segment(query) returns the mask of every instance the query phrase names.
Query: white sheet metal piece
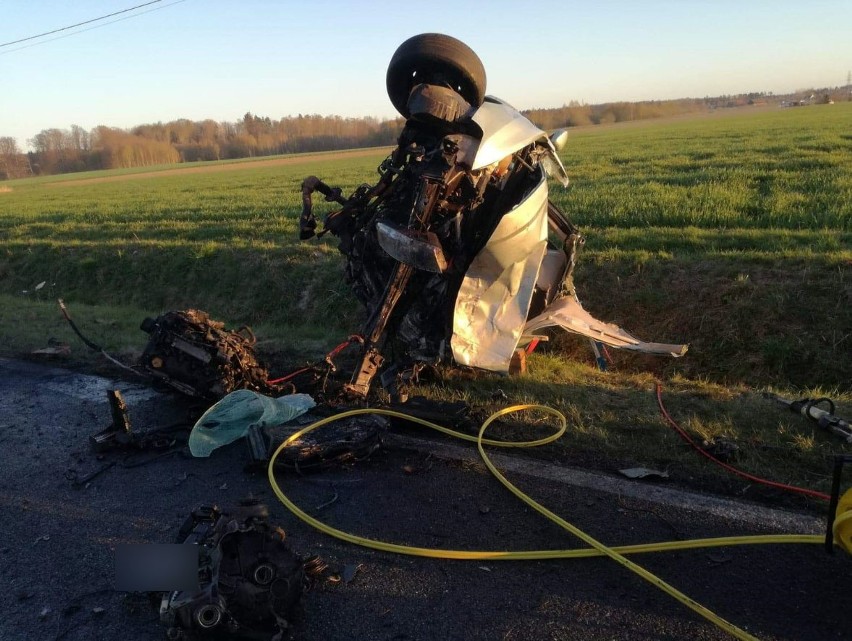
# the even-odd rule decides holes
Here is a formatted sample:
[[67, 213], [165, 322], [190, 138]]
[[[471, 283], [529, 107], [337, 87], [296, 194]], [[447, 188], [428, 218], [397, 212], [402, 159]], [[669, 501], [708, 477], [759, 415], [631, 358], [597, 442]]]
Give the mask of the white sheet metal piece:
[[[547, 254], [548, 210], [546, 178], [541, 181], [523, 202], [503, 217], [486, 245], [474, 259], [463, 281], [455, 303], [451, 346], [456, 363], [505, 373], [522, 335], [530, 336], [547, 327], [557, 326], [610, 346], [653, 354], [684, 355], [688, 346], [643, 342], [613, 324], [600, 321], [591, 316], [573, 296], [557, 299], [538, 316], [526, 322], [531, 299], [537, 280], [541, 277], [540, 287], [548, 291], [564, 268], [564, 254], [552, 251], [544, 268], [541, 263]], [[546, 134], [511, 106], [489, 95], [472, 118], [482, 130], [483, 136], [472, 163], [473, 170], [481, 169], [499, 161], [528, 145], [536, 143], [546, 150], [541, 162], [550, 176], [567, 186], [568, 177], [551, 141]]]
[[579, 334], [613, 347], [653, 354], [665, 354], [677, 357], [684, 355], [688, 349], [687, 345], [653, 343], [641, 341], [614, 324], [600, 321], [591, 316], [574, 297], [566, 296], [554, 301], [543, 313], [527, 322], [524, 331], [524, 335], [531, 335], [545, 328], [555, 326], [563, 328], [567, 331]]
[[510, 360], [521, 336], [542, 260], [547, 248], [547, 179], [542, 175], [542, 180], [518, 206], [503, 216], [484, 248], [475, 257], [464, 278], [455, 303], [451, 345], [455, 361], [461, 364], [501, 372], [508, 371]]
[[492, 96], [487, 96], [485, 102], [477, 109], [472, 118], [475, 123], [482, 129], [483, 135], [473, 161], [472, 170], [478, 170], [497, 162], [534, 142], [538, 142], [548, 150], [546, 166], [549, 175], [558, 180], [564, 186], [568, 185], [568, 176], [551, 142], [544, 131], [540, 129], [510, 105]]
[[488, 96], [485, 101], [475, 112], [472, 119], [484, 132], [472, 166], [474, 170], [480, 169], [500, 160], [540, 138], [546, 138], [546, 134], [514, 108], [494, 97]]

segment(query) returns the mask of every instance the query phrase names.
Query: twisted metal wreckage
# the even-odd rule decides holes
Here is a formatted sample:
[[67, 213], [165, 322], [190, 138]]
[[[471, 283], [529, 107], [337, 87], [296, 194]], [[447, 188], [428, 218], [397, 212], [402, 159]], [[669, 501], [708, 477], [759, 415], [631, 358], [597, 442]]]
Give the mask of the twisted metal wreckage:
[[[381, 383], [391, 392], [423, 363], [441, 360], [450, 354], [457, 364], [506, 373], [515, 350], [532, 345], [544, 328], [559, 327], [613, 347], [655, 354], [684, 355], [688, 346], [643, 342], [616, 326], [593, 318], [580, 304], [573, 283], [574, 265], [584, 237], [548, 197], [548, 175], [567, 187], [569, 180], [556, 151], [566, 142], [567, 132], [562, 129], [549, 136], [507, 103], [485, 93], [486, 75], [479, 57], [462, 42], [441, 34], [422, 34], [405, 41], [395, 52], [387, 71], [387, 89], [393, 105], [407, 120], [395, 150], [378, 166], [379, 180], [375, 185], [361, 185], [348, 199], [313, 175], [302, 183], [303, 208], [300, 220], [300, 238], [304, 240], [330, 232], [340, 239], [339, 249], [346, 257], [345, 278], [368, 313], [360, 362], [345, 390], [354, 397], [366, 397], [374, 376], [384, 367]], [[312, 209], [312, 194], [317, 191], [343, 207], [327, 215], [319, 233]], [[393, 350], [393, 363], [387, 366], [385, 353]]]
[[[533, 348], [544, 328], [560, 327], [606, 345], [653, 354], [683, 355], [687, 346], [643, 342], [616, 326], [596, 320], [581, 307], [573, 284], [573, 272], [582, 235], [548, 197], [548, 175], [566, 186], [569, 180], [556, 151], [565, 143], [565, 131], [548, 136], [504, 101], [485, 95], [485, 72], [477, 55], [461, 42], [442, 34], [422, 34], [405, 41], [393, 55], [386, 78], [390, 101], [407, 120], [395, 150], [380, 166], [378, 183], [359, 187], [348, 199], [313, 175], [302, 183], [301, 240], [333, 233], [346, 260], [346, 279], [369, 313], [362, 334], [334, 348], [319, 367], [309, 366], [274, 380], [254, 354], [255, 337], [246, 327], [231, 331], [199, 310], [169, 312], [141, 324], [150, 337], [140, 362], [145, 374], [185, 394], [211, 401], [222, 399], [201, 416], [186, 441], [193, 456], [208, 456], [211, 449], [245, 435], [253, 463], [265, 466], [274, 494], [298, 517], [330, 535], [374, 549], [441, 558], [569, 558], [592, 550], [506, 552], [431, 550], [374, 541], [333, 529], [305, 514], [283, 494], [274, 477], [276, 463], [300, 473], [367, 457], [379, 447], [390, 417], [413, 422], [477, 443], [486, 466], [520, 499], [587, 543], [597, 553], [616, 560], [738, 639], [754, 638], [541, 506], [512, 486], [489, 460], [481, 446], [508, 444], [482, 438], [489, 423], [504, 415], [532, 408], [560, 418], [561, 426], [552, 436], [511, 446], [549, 444], [564, 432], [568, 423], [558, 411], [540, 406], [512, 406], [496, 412], [482, 424], [477, 438], [436, 424], [466, 422], [466, 405], [411, 399], [402, 413], [388, 408], [348, 409], [317, 407], [309, 427], [294, 428], [281, 418], [314, 409], [314, 400], [305, 394], [286, 394], [282, 383], [292, 384], [302, 372], [315, 384], [317, 370], [334, 371], [333, 358], [351, 342], [361, 342], [360, 361], [343, 392], [356, 399], [367, 397], [376, 374], [393, 398], [423, 364], [451, 358], [458, 364], [506, 373], [516, 350]], [[285, 544], [283, 531], [271, 524], [267, 507], [252, 498], [228, 510], [209, 505], [192, 511], [176, 540], [190, 562], [188, 588], [162, 586], [160, 551], [128, 547], [121, 578], [127, 591], [147, 591], [155, 600], [169, 639], [240, 638], [281, 640], [292, 637], [301, 592], [329, 568], [319, 557], [300, 558]], [[109, 392], [113, 423], [90, 439], [95, 452], [161, 450], [158, 455], [126, 465], [132, 467], [158, 459], [178, 444], [171, 427], [134, 433], [120, 392]], [[831, 496], [761, 479], [714, 461], [751, 480], [831, 501], [824, 545], [852, 550], [852, 495], [839, 496], [842, 469], [852, 458], [836, 457]], [[852, 436], [848, 423], [836, 416], [829, 399], [777, 400], [848, 441]], [[317, 191], [342, 207], [327, 215], [319, 233], [312, 211], [312, 194]], [[820, 537], [728, 537], [724, 544], [780, 542], [815, 543]], [[655, 544], [654, 551], [716, 544], [697, 540]], [[60, 300], [60, 308], [72, 328], [89, 347], [121, 365], [79, 331]], [[78, 487], [117, 464], [113, 460], [86, 477], [68, 476]], [[688, 442], [704, 454], [666, 412], [657, 387], [657, 398], [664, 417]], [[254, 392], [273, 392], [275, 399]]]
[[[390, 101], [407, 120], [395, 150], [380, 164], [377, 184], [360, 186], [348, 199], [313, 175], [302, 183], [301, 240], [333, 233], [346, 260], [345, 278], [368, 313], [363, 332], [327, 355], [325, 363], [333, 370], [332, 357], [355, 339], [361, 343], [360, 361], [343, 393], [353, 399], [367, 397], [376, 374], [395, 400], [401, 384], [415, 376], [422, 364], [452, 358], [457, 364], [506, 373], [517, 349], [535, 346], [541, 330], [555, 325], [613, 347], [680, 356], [687, 346], [642, 342], [616, 326], [595, 320], [581, 307], [573, 285], [574, 265], [583, 237], [548, 197], [548, 175], [567, 186], [567, 174], [556, 152], [566, 139], [565, 131], [549, 137], [504, 101], [485, 95], [485, 72], [479, 57], [462, 42], [441, 34], [422, 34], [405, 41], [395, 52], [386, 74]], [[194, 511], [178, 536], [178, 543], [199, 545], [206, 552], [199, 557], [200, 589], [161, 592], [160, 617], [174, 639], [230, 635], [282, 639], [299, 596], [305, 563], [292, 554], [269, 527], [264, 506], [246, 505], [227, 515], [211, 507]], [[254, 354], [254, 336], [246, 327], [233, 331], [198, 310], [184, 310], [145, 320], [141, 328], [151, 336], [140, 361], [147, 375], [188, 395], [213, 401], [229, 395], [202, 415], [189, 437], [189, 448], [195, 456], [207, 456], [210, 450], [245, 433], [253, 462], [273, 465], [271, 425], [278, 422], [263, 420], [277, 402], [253, 392], [281, 393], [300, 371], [273, 380]], [[377, 446], [388, 422], [379, 417], [350, 417], [342, 427], [324, 432], [319, 441], [303, 437], [280, 461], [300, 471], [369, 455]], [[96, 450], [142, 448], [158, 435], [133, 433], [120, 394], [112, 395], [113, 425], [92, 438]], [[342, 206], [327, 216], [319, 233], [312, 209], [312, 195], [316, 190]], [[435, 408], [418, 408], [416, 398], [405, 409], [422, 420]], [[244, 424], [253, 403], [264, 411], [246, 428]], [[452, 403], [439, 408], [445, 420], [452, 414]], [[234, 555], [247, 561], [238, 567], [228, 563]]]

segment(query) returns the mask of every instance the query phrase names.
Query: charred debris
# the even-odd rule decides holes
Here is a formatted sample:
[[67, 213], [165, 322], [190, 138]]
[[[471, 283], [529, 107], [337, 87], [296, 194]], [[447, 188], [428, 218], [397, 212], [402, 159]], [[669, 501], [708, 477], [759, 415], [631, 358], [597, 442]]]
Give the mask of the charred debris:
[[[302, 182], [303, 207], [300, 218], [300, 240], [330, 233], [339, 239], [338, 248], [345, 257], [344, 278], [367, 312], [359, 361], [343, 391], [352, 399], [365, 399], [377, 374], [391, 397], [427, 363], [446, 362], [506, 373], [516, 352], [533, 349], [547, 327], [558, 327], [587, 336], [595, 343], [658, 354], [683, 355], [687, 346], [642, 342], [615, 326], [592, 318], [580, 305], [572, 278], [583, 236], [565, 214], [548, 198], [548, 177], [567, 187], [568, 176], [556, 152], [567, 142], [567, 131], [558, 131], [548, 136], [506, 102], [485, 94], [486, 74], [479, 57], [462, 42], [441, 34], [421, 34], [402, 43], [391, 60], [387, 74], [387, 92], [396, 109], [407, 119], [395, 150], [378, 166], [378, 182], [358, 187], [348, 198], [313, 175]], [[317, 192], [342, 207], [326, 216], [319, 232], [311, 196]]]
[[[138, 367], [121, 366], [195, 400], [197, 422], [192, 429], [206, 431], [205, 457], [221, 433], [222, 444], [245, 436], [252, 467], [266, 466], [273, 450], [300, 426], [366, 403], [375, 406], [377, 382], [384, 390], [392, 408], [421, 419], [472, 428], [471, 409], [462, 403], [436, 403], [407, 395], [407, 388], [435, 364], [453, 364], [505, 374], [542, 340], [545, 328], [558, 327], [587, 336], [596, 350], [602, 344], [656, 354], [683, 355], [687, 346], [643, 342], [614, 325], [595, 320], [581, 307], [572, 278], [583, 237], [578, 229], [548, 197], [548, 176], [565, 187], [569, 179], [556, 151], [567, 141], [564, 130], [547, 135], [504, 101], [486, 94], [486, 73], [478, 56], [465, 44], [447, 35], [428, 33], [407, 39], [394, 53], [387, 71], [388, 98], [407, 121], [394, 150], [379, 166], [376, 184], [359, 186], [349, 197], [314, 175], [302, 182], [301, 241], [332, 233], [345, 260], [343, 277], [367, 312], [361, 332], [346, 339], [323, 358], [275, 378], [256, 354], [256, 339], [250, 328], [229, 329], [200, 310], [172, 311], [141, 323], [149, 337]], [[191, 572], [199, 582], [193, 589], [132, 588], [153, 591], [170, 639], [233, 638], [282, 639], [289, 635], [292, 612], [309, 576], [324, 570], [321, 560], [299, 558], [284, 545], [282, 532], [269, 524], [267, 509], [252, 500], [228, 511], [211, 506], [194, 510], [177, 537], [177, 545], [193, 544], [201, 551]], [[277, 459], [284, 467], [303, 473], [366, 458], [379, 448], [390, 423], [385, 418], [353, 416], [289, 445]], [[91, 446], [101, 461], [119, 452], [123, 465], [132, 466], [193, 448], [191, 422], [140, 433], [133, 430], [126, 404], [118, 391], [109, 392], [112, 423], [91, 437]], [[318, 224], [312, 208], [315, 192], [339, 206]], [[64, 316], [88, 347], [115, 361], [99, 346], [84, 337], [60, 301]], [[116, 464], [116, 459], [85, 477], [68, 477], [78, 488]], [[277, 399], [306, 396], [288, 410], [286, 422]], [[148, 458], [128, 464], [128, 458], [147, 451]]]

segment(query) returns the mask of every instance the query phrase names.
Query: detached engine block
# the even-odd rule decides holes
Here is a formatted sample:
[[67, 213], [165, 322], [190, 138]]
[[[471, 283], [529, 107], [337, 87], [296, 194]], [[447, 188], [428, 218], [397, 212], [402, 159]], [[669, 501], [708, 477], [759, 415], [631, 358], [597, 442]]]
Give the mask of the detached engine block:
[[203, 507], [194, 511], [183, 525], [178, 536], [178, 543], [199, 546], [199, 590], [163, 592], [160, 605], [160, 620], [166, 626], [168, 639], [259, 639], [279, 641], [286, 638], [293, 612], [302, 594], [304, 582], [304, 562], [284, 544], [284, 531], [269, 524], [267, 506], [248, 502], [226, 513], [215, 507]]
[[222, 322], [213, 320], [203, 311], [191, 309], [183, 311], [170, 311], [155, 319], [145, 318], [140, 328], [151, 336], [141, 358], [141, 366], [156, 379], [186, 394], [216, 401], [236, 389], [267, 390], [268, 371], [258, 360], [254, 351], [256, 340], [249, 327], [242, 327], [237, 330], [227, 330]]

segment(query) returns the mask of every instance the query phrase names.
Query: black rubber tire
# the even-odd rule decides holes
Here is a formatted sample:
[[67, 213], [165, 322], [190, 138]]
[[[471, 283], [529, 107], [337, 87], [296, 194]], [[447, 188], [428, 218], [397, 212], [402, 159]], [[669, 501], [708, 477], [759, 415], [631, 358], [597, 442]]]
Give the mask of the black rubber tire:
[[437, 33], [427, 33], [414, 36], [401, 44], [393, 55], [388, 67], [386, 79], [387, 90], [390, 100], [399, 113], [408, 119], [410, 114], [407, 107], [408, 97], [413, 86], [436, 76], [451, 84], [466, 101], [475, 107], [479, 107], [484, 99], [486, 87], [486, 76], [484, 66], [475, 52], [463, 42], [450, 36]]

